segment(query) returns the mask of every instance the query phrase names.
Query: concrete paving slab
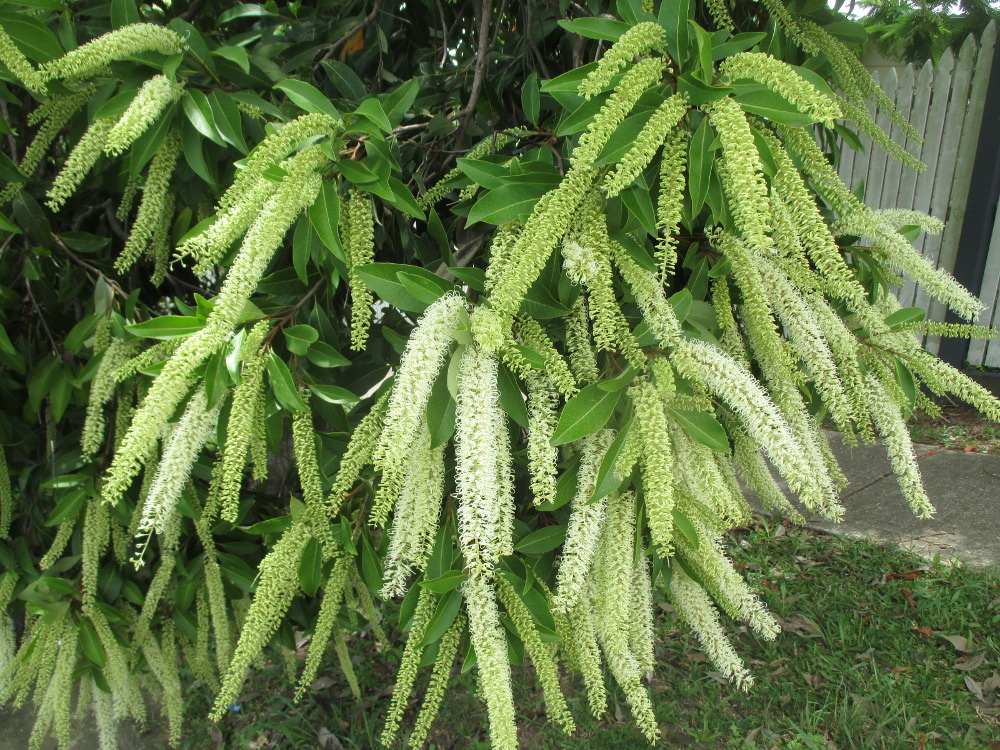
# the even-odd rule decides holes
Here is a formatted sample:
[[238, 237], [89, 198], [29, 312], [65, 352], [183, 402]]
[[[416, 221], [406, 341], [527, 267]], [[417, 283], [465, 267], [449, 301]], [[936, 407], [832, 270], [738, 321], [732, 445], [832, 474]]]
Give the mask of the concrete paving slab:
[[884, 450], [881, 446], [865, 446], [854, 448], [842, 444], [838, 437], [833, 437], [831, 444], [851, 484], [845, 489], [842, 500], [846, 510], [843, 522], [835, 523], [819, 518], [809, 518], [809, 527], [827, 532], [897, 544], [929, 558], [939, 554], [944, 561], [955, 557], [972, 567], [984, 568], [1000, 566], [1000, 456], [940, 450], [930, 445], [915, 445], [928, 496], [938, 511], [933, 519], [920, 519], [913, 515], [899, 488]]

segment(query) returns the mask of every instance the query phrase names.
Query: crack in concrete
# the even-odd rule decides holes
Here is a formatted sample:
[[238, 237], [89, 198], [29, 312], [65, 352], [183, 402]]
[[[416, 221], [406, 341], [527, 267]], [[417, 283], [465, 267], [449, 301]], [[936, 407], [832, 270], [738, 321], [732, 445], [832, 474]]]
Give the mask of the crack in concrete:
[[871, 487], [881, 481], [889, 477], [894, 476], [894, 472], [889, 471], [863, 485], [860, 486], [846, 493], [841, 495], [840, 499], [843, 500], [848, 498]]

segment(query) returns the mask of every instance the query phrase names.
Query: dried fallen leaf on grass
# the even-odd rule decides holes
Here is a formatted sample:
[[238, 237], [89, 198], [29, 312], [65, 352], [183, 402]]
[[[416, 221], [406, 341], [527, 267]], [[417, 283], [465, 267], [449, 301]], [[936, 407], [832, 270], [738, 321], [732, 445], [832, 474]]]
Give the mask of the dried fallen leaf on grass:
[[957, 651], [964, 653], [969, 653], [970, 651], [968, 641], [965, 637], [957, 635], [942, 635], [939, 636], [945, 640], [949, 641]]
[[971, 672], [981, 666], [985, 660], [986, 652], [981, 652], [968, 658], [963, 657], [956, 661], [954, 668], [961, 671]]
[[801, 614], [794, 614], [787, 618], [777, 618], [782, 630], [786, 632], [791, 632], [800, 633], [804, 631], [810, 634], [820, 636], [822, 632], [818, 625], [810, 618]]

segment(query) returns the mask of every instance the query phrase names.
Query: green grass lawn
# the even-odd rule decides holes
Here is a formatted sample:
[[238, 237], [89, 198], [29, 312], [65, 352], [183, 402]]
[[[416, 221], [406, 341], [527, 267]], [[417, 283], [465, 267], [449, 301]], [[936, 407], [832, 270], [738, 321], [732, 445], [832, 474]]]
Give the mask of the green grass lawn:
[[[733, 556], [786, 629], [775, 642], [762, 642], [735, 623], [731, 629], [739, 650], [753, 670], [757, 685], [745, 694], [724, 683], [687, 632], [678, 626], [665, 603], [658, 645], [659, 666], [651, 685], [665, 747], [805, 750], [811, 748], [1000, 749], [1000, 611], [1000, 576], [939, 563], [933, 564], [896, 549], [790, 529], [771, 523], [733, 532]], [[358, 674], [368, 697], [356, 704], [349, 696], [335, 666], [329, 666], [320, 688], [298, 706], [276, 687], [276, 671], [260, 671], [248, 683], [240, 713], [231, 715], [221, 727], [229, 748], [316, 748], [322, 728], [330, 731], [344, 748], [375, 748], [399, 649], [358, 660]], [[519, 669], [516, 676], [524, 747], [534, 748], [601, 749], [646, 747], [619, 693], [612, 691], [608, 715], [599, 722], [588, 716], [580, 682], [570, 677], [565, 684], [579, 728], [568, 738], [545, 722], [543, 705], [529, 669]], [[431, 748], [486, 748], [485, 710], [471, 692], [468, 674], [451, 689], [431, 735]], [[208, 726], [193, 727], [189, 747], [207, 747]], [[194, 693], [191, 701], [208, 700]]]

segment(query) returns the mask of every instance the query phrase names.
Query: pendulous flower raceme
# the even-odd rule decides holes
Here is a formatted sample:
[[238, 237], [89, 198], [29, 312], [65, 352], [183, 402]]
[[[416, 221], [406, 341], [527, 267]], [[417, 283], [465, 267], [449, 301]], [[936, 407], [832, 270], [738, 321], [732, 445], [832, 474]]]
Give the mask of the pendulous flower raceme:
[[[73, 212], [110, 173], [123, 194], [79, 210], [99, 218], [117, 255], [97, 255], [103, 236], [38, 224], [5, 245], [31, 272], [65, 254], [97, 287], [87, 319], [67, 333], [45, 331], [44, 351], [20, 363], [0, 338], [0, 365], [34, 371], [24, 390], [45, 426], [46, 455], [30, 467], [0, 419], [0, 532], [15, 534], [37, 466], [62, 467], [38, 492], [57, 507], [35, 566], [0, 576], [0, 604], [9, 612], [24, 588], [60, 569], [79, 578], [51, 611], [29, 610], [21, 643], [0, 627], [0, 696], [39, 705], [35, 746], [50, 729], [62, 743], [71, 737], [70, 705], [93, 710], [106, 748], [123, 719], [145, 720], [144, 684], [157, 686], [173, 740], [183, 731], [187, 674], [215, 690], [214, 719], [231, 713], [255, 664], [283, 663], [299, 699], [335, 657], [353, 698], [367, 698], [352, 652], [389, 654], [387, 629], [407, 633], [381, 739], [394, 744], [412, 707], [411, 748], [425, 745], [457, 671], [474, 670], [494, 749], [519, 747], [512, 663], [529, 660], [549, 719], [570, 735], [577, 724], [568, 673], [581, 673], [587, 708], [600, 720], [608, 708], [610, 674], [647, 740], [661, 739], [650, 681], [660, 648], [663, 597], [724, 678], [745, 689], [754, 679], [727, 633], [729, 617], [769, 640], [780, 628], [726, 553], [726, 531], [751, 517], [737, 476], [771, 509], [800, 521], [802, 508], [839, 518], [842, 477], [822, 426], [827, 416], [848, 442], [882, 440], [907, 500], [919, 516], [932, 514], [904, 418], [934, 394], [954, 393], [997, 419], [1000, 402], [920, 346], [923, 335], [990, 335], [987, 328], [930, 320], [903, 310], [886, 289], [905, 276], [965, 318], [975, 318], [980, 303], [909, 244], [910, 230], [941, 231], [940, 222], [912, 211], [872, 211], [839, 179], [822, 145], [845, 118], [905, 161], [868, 115], [865, 99], [886, 100], [844, 45], [776, 0], [763, 3], [788, 38], [818, 58], [800, 69], [772, 55], [781, 40], [729, 33], [749, 22], [732, 3], [710, 0], [692, 14], [712, 31], [647, 2], [627, 7], [630, 24], [600, 17], [569, 25], [601, 39], [566, 51], [598, 50], [590, 67], [543, 83], [524, 80], [516, 123], [505, 120], [494, 92], [445, 116], [424, 84], [384, 88], [391, 74], [367, 80], [368, 47], [319, 60], [309, 84], [270, 46], [280, 31], [226, 45], [149, 24], [125, 26], [38, 66], [15, 33], [0, 29], [0, 62], [43, 100], [26, 122], [38, 131], [4, 193], [18, 222], [30, 213], [29, 192], [44, 182], [52, 210]], [[824, 64], [833, 69], [837, 95], [816, 80]], [[25, 335], [0, 298], [4, 330]], [[144, 255], [154, 260], [148, 279], [135, 265]], [[75, 408], [86, 418], [65, 438]]]

